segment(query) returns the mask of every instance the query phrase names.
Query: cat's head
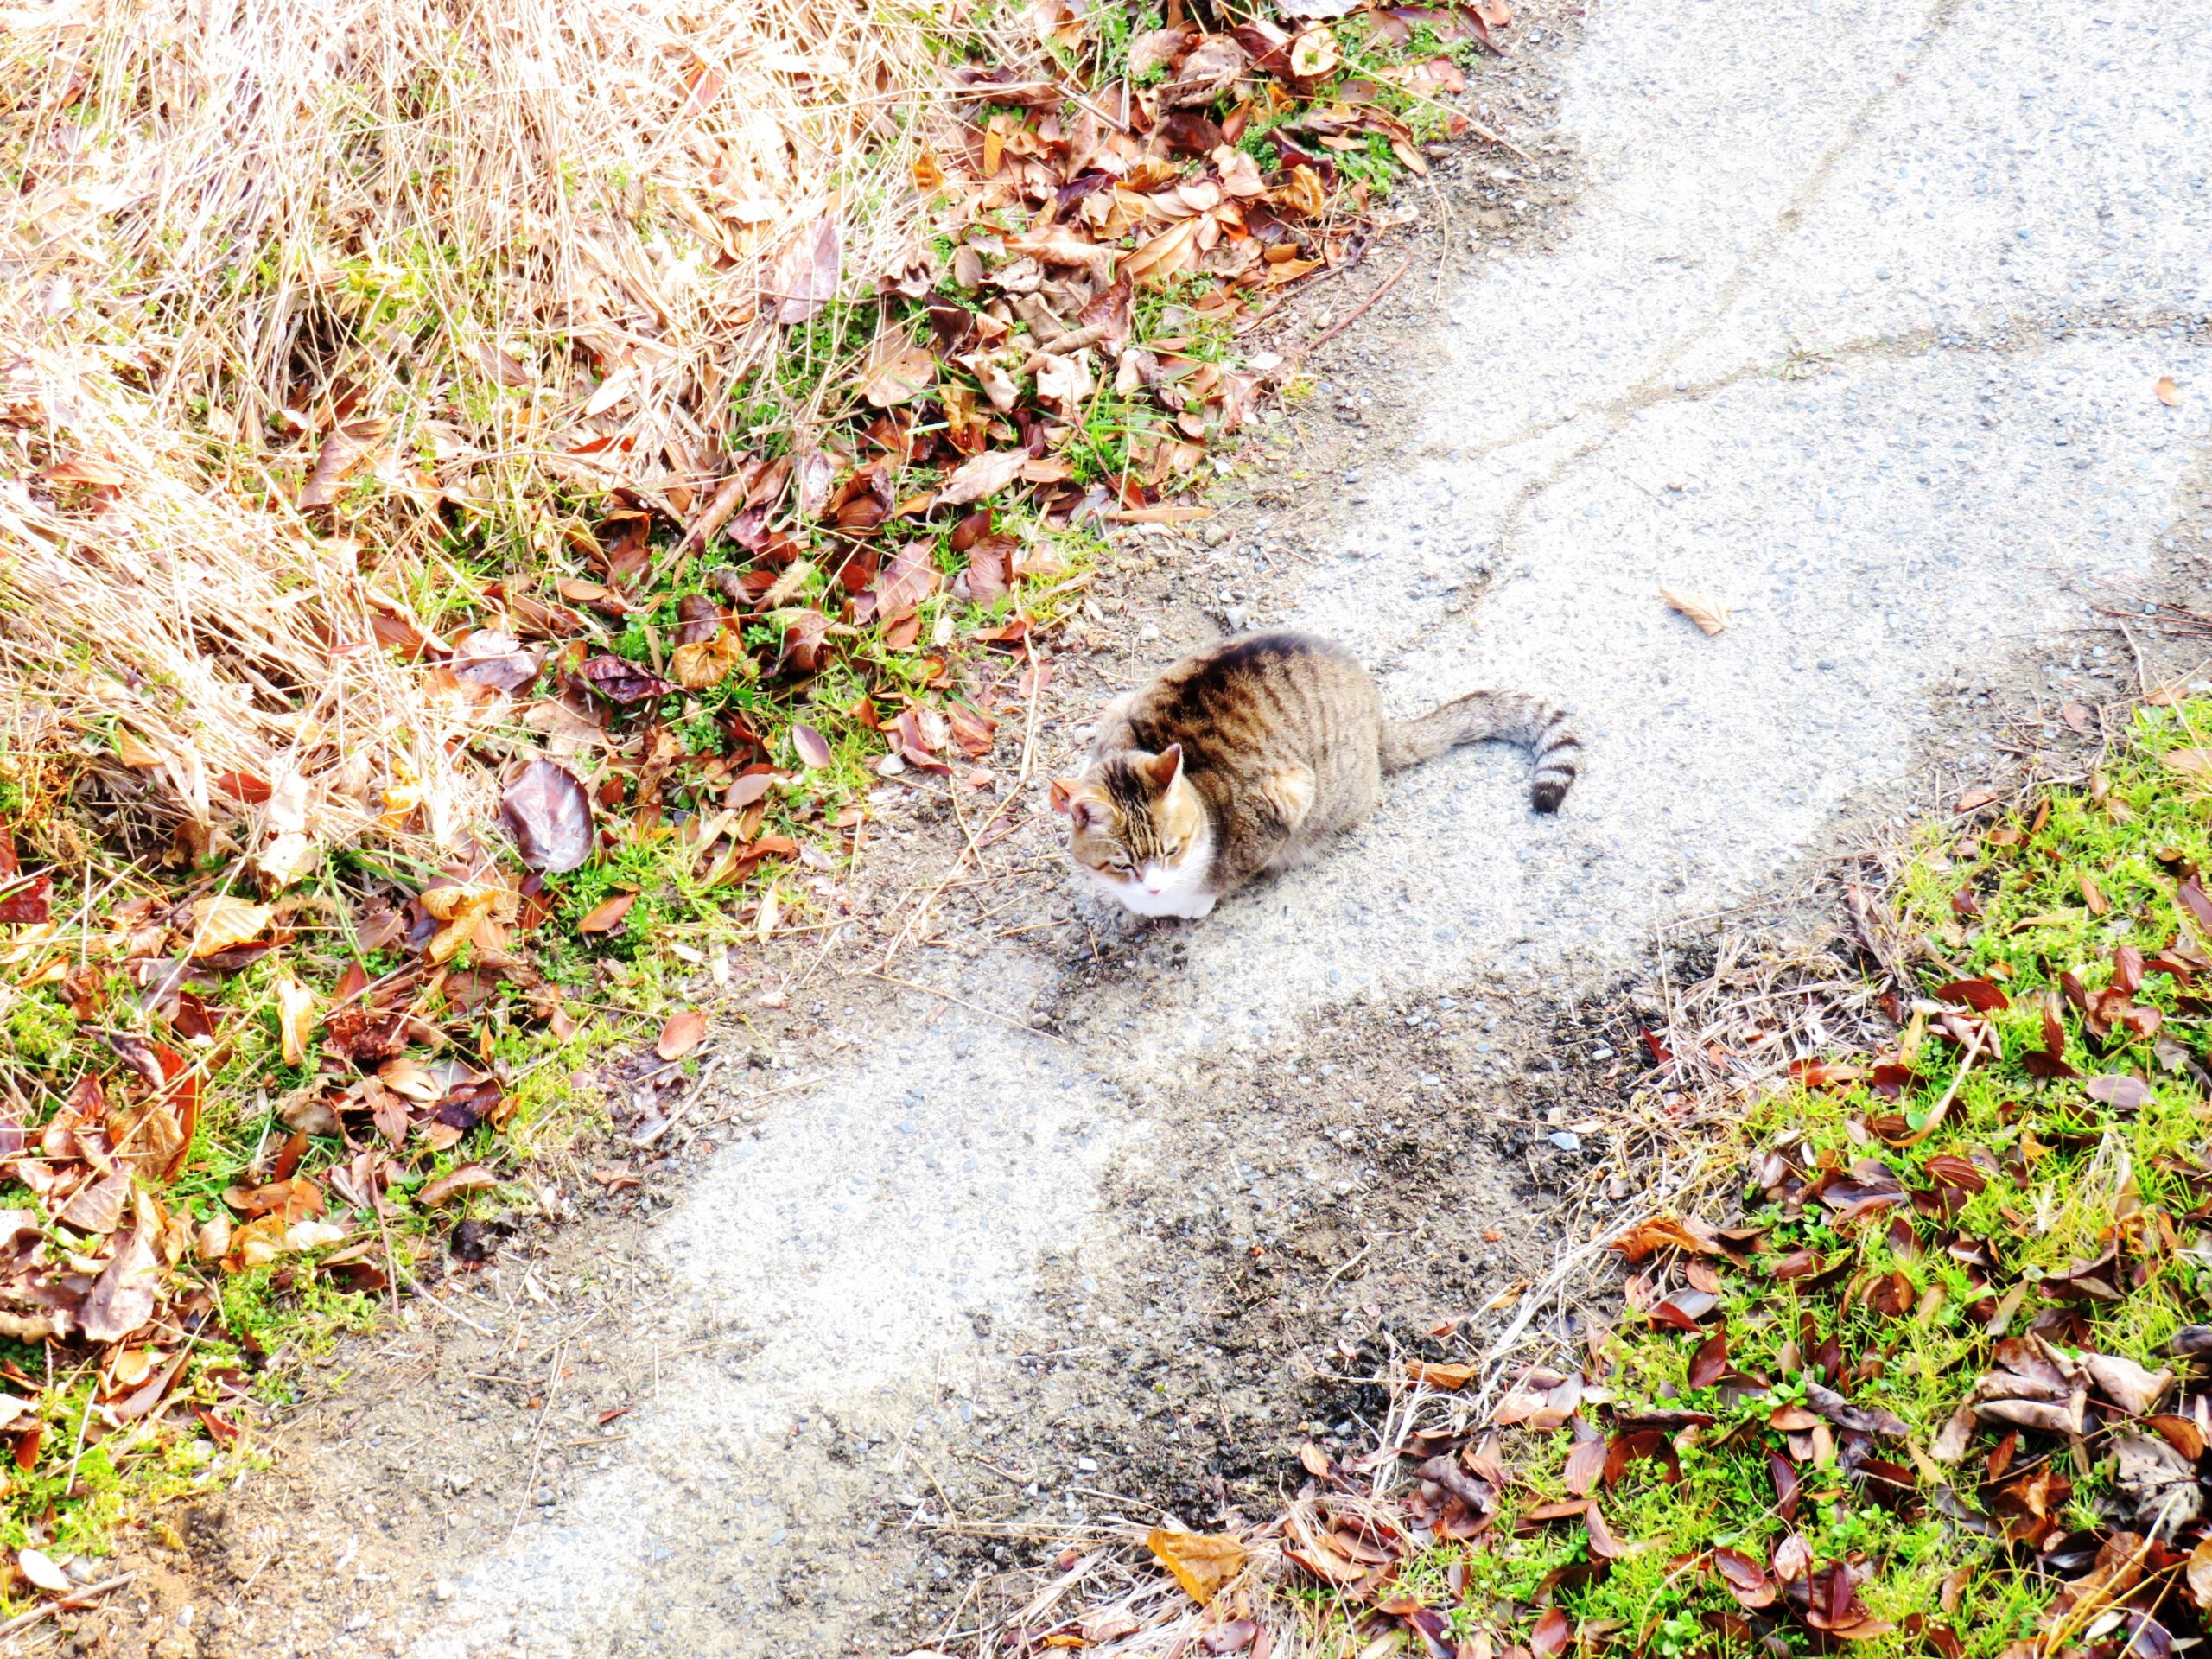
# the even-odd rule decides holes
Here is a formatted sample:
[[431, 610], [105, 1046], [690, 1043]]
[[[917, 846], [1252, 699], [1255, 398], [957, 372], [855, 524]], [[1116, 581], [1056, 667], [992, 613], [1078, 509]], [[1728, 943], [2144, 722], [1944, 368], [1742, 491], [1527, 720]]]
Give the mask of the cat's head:
[[1080, 775], [1052, 783], [1052, 802], [1070, 821], [1070, 851], [1076, 863], [1106, 892], [1132, 910], [1146, 915], [1197, 915], [1211, 906], [1205, 887], [1211, 861], [1211, 823], [1197, 792], [1183, 772], [1181, 745], [1159, 752], [1128, 750], [1095, 760]]

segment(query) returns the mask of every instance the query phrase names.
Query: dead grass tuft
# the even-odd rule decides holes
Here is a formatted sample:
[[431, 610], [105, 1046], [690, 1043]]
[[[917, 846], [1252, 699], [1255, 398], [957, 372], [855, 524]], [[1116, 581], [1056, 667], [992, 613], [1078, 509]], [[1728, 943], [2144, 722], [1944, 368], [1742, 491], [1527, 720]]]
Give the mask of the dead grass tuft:
[[[578, 507], [618, 491], [683, 515], [720, 465], [733, 390], [792, 344], [776, 320], [785, 294], [823, 274], [841, 295], [906, 262], [916, 202], [911, 175], [938, 76], [920, 22], [852, 0], [706, 8], [629, 0], [498, 7], [310, 0], [207, 8], [169, 0], [15, 12], [0, 36], [1, 161], [21, 189], [0, 245], [10, 302], [0, 319], [0, 429], [13, 482], [0, 490], [0, 696], [10, 780], [30, 793], [55, 762], [104, 772], [110, 802], [188, 825], [197, 849], [228, 833], [259, 850], [286, 832], [331, 845], [402, 830], [450, 844], [490, 790], [454, 740], [498, 719], [377, 642], [435, 630], [452, 594], [476, 598], [509, 547], [551, 556]], [[804, 334], [814, 360], [859, 352], [834, 304]], [[783, 257], [802, 238], [827, 264]]]

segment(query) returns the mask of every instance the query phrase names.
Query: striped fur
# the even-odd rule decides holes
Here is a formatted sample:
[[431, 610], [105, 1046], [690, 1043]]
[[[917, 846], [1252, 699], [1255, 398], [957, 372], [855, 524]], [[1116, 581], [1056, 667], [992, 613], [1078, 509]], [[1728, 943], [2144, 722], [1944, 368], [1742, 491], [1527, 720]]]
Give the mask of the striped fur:
[[1536, 811], [1556, 812], [1577, 775], [1581, 743], [1564, 710], [1527, 694], [1484, 691], [1472, 693], [1412, 721], [1384, 723], [1381, 741], [1381, 762], [1384, 772], [1395, 772], [1434, 758], [1453, 746], [1502, 739], [1529, 749], [1535, 763], [1530, 798]]
[[1053, 803], [1071, 817], [1071, 849], [1080, 868], [1117, 900], [1144, 914], [1203, 916], [1217, 898], [1262, 872], [1302, 862], [1375, 807], [1382, 775], [1434, 757], [1456, 744], [1500, 738], [1529, 747], [1536, 762], [1531, 799], [1539, 811], [1555, 811], [1575, 778], [1580, 743], [1560, 710], [1533, 696], [1502, 692], [1475, 693], [1411, 721], [1384, 721], [1372, 678], [1351, 653], [1336, 643], [1294, 632], [1243, 635], [1173, 665], [1104, 710], [1084, 771], [1053, 785]]

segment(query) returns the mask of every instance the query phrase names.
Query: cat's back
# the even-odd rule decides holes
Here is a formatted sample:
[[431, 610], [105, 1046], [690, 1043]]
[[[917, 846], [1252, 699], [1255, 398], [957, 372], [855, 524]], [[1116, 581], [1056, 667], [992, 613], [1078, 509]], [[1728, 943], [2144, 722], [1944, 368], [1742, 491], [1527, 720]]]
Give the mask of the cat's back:
[[1336, 642], [1290, 630], [1237, 636], [1172, 665], [1132, 696], [1123, 710], [1128, 743], [1155, 752], [1180, 742], [1192, 769], [1247, 764], [1257, 758], [1305, 759], [1319, 752], [1374, 746], [1380, 732], [1380, 703], [1371, 679], [1355, 655]]

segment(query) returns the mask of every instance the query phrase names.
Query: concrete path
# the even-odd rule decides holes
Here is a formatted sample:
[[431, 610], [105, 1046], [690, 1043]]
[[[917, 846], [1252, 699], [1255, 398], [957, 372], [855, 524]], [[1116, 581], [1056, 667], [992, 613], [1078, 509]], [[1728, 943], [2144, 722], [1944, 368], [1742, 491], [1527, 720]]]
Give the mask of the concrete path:
[[[1043, 1040], [960, 1010], [873, 1038], [712, 1168], [658, 1236], [671, 1287], [702, 1325], [744, 1335], [741, 1359], [673, 1362], [615, 1463], [478, 1559], [449, 1564], [458, 1593], [425, 1612], [414, 1654], [808, 1654], [843, 1650], [836, 1620], [795, 1624], [770, 1591], [789, 1552], [835, 1541], [863, 1484], [805, 1424], [931, 1433], [937, 1374], [1034, 1327], [1037, 1263], [1095, 1227], [1102, 1173], [1147, 1152], [1148, 1090], [1205, 1053], [1281, 1046], [1303, 1020], [1373, 989], [1451, 986], [1478, 969], [1596, 978], [1624, 964], [1657, 922], [1742, 900], [1827, 842], [1840, 819], [1940, 749], [1955, 706], [1984, 690], [2111, 690], [2069, 632], [2088, 622], [2084, 598], [2157, 578], [2160, 540], [2203, 510], [2212, 375], [2212, 36], [2167, 1], [1605, 0], [1567, 67], [1559, 120], [1586, 158], [1586, 194], [1558, 250], [1491, 263], [1455, 303], [1449, 359], [1420, 393], [1434, 417], [1416, 442], [1319, 490], [1346, 512], [1346, 553], [1281, 618], [1344, 636], [1376, 663], [1402, 710], [1489, 683], [1556, 691], [1584, 712], [1590, 768], [1560, 821], [1531, 819], [1517, 756], [1463, 753], [1412, 775], [1343, 855], [1230, 904], [1187, 933], [1186, 958], [1062, 1007], [1065, 1043]], [[946, 986], [1001, 1010], [1052, 1006], [1063, 992], [1053, 962], [996, 944]], [[1662, 586], [1725, 603], [1735, 626], [1708, 639], [1659, 601]], [[1447, 613], [1448, 585], [1480, 564], [1500, 578], [1471, 612]], [[2177, 409], [2152, 396], [2161, 375], [2179, 384]]]

